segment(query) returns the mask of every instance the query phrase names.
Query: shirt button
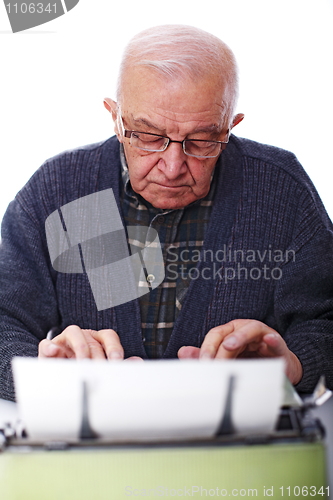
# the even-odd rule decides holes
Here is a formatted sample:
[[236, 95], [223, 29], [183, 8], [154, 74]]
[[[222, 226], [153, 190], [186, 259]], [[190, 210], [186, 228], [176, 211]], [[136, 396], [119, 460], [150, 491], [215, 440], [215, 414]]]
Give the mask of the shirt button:
[[147, 277], [147, 282], [150, 283], [150, 284], [154, 282], [155, 278], [156, 277], [152, 274], [149, 274]]
[[164, 217], [162, 216], [158, 216], [157, 221], [159, 224], [163, 224], [164, 222]]

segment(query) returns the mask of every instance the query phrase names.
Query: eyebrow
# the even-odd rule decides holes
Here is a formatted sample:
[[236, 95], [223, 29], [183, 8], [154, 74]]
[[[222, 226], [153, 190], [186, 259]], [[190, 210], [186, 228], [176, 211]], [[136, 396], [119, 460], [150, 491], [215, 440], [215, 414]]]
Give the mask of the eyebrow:
[[132, 116], [133, 123], [136, 125], [141, 126], [139, 125], [144, 125], [157, 131], [165, 132], [165, 130], [161, 130], [156, 126], [148, 120], [144, 118], [140, 118], [136, 119]]
[[[165, 129], [162, 130], [148, 120], [144, 118], [138, 118], [136, 119], [132, 116], [133, 123], [138, 126], [143, 125], [158, 132], [163, 135], [163, 134], [167, 134]], [[208, 126], [200, 128], [189, 134], [187, 135], [193, 135], [201, 133], [213, 133], [217, 134], [221, 132], [220, 131], [219, 127], [215, 124], [213, 124]]]

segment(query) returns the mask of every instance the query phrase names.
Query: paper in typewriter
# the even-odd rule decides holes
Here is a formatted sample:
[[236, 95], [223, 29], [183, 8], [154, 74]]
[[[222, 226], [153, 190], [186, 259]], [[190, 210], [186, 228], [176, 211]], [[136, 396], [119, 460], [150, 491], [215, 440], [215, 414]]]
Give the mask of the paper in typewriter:
[[215, 436], [223, 418], [232, 375], [233, 385], [230, 401], [232, 425], [237, 433], [269, 432], [274, 429], [283, 395], [283, 363], [282, 359], [211, 361], [183, 360], [172, 360], [137, 362], [113, 362], [90, 360], [15, 358], [13, 362], [14, 378], [19, 411], [29, 436], [34, 439], [79, 439], [82, 426], [82, 415], [85, 408], [91, 430], [99, 437], [117, 441], [133, 441], [207, 438]]

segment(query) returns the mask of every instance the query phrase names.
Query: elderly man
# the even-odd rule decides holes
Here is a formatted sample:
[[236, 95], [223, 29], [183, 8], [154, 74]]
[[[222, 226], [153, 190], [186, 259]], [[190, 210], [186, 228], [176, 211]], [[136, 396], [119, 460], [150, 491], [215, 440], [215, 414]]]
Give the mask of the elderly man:
[[[299, 391], [311, 391], [321, 374], [325, 374], [329, 385], [333, 386], [333, 302], [332, 225], [313, 186], [293, 154], [282, 150], [235, 137], [230, 131], [245, 117], [234, 113], [237, 99], [237, 70], [234, 56], [228, 47], [216, 37], [196, 28], [172, 25], [149, 29], [134, 37], [126, 49], [120, 71], [117, 100], [105, 99], [104, 104], [114, 120], [116, 136], [104, 142], [64, 153], [46, 162], [11, 203], [4, 218], [0, 259], [1, 301], [0, 336], [1, 398], [14, 399], [10, 360], [15, 355], [49, 357], [118, 359], [189, 358], [284, 357], [287, 376]], [[134, 300], [101, 310], [97, 309], [86, 273], [60, 273], [52, 267], [45, 235], [45, 222], [51, 214], [72, 201], [112, 188], [124, 226], [153, 228], [158, 232], [165, 268], [165, 277], [162, 283]], [[47, 332], [56, 327], [58, 332], [52, 339], [46, 339]], [[127, 245], [134, 244], [128, 232]]]

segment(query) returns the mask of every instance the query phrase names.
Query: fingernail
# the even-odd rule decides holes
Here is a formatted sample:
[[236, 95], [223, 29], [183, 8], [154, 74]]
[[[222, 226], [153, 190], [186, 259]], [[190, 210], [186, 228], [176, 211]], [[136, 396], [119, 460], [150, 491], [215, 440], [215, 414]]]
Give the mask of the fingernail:
[[56, 344], [50, 343], [47, 347], [47, 351], [48, 355], [52, 356], [53, 355], [57, 353], [58, 351], [58, 346], [54, 345]]
[[108, 359], [111, 360], [121, 360], [123, 359], [122, 354], [118, 351], [111, 351], [108, 355]]
[[267, 338], [267, 337], [271, 339], [275, 339], [279, 337], [278, 336], [276, 333], [269, 333], [265, 335], [265, 338]]
[[233, 336], [230, 336], [225, 339], [222, 344], [223, 344], [223, 346], [231, 348], [236, 348], [238, 345], [237, 339]]

